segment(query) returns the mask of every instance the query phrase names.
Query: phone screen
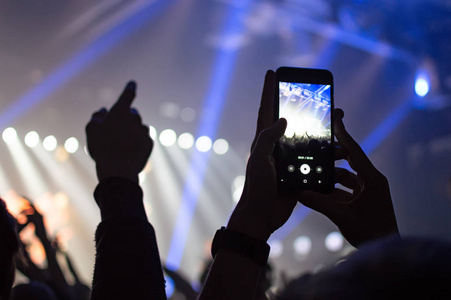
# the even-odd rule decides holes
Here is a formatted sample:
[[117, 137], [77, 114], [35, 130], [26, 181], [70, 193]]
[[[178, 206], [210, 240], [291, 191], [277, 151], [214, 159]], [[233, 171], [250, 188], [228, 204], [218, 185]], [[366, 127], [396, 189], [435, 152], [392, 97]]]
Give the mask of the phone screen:
[[329, 189], [333, 170], [332, 145], [331, 114], [331, 85], [325, 84], [319, 84], [279, 81], [279, 117], [287, 119], [287, 127], [284, 135], [279, 142], [279, 164], [278, 176], [282, 184], [308, 189], [318, 190]]

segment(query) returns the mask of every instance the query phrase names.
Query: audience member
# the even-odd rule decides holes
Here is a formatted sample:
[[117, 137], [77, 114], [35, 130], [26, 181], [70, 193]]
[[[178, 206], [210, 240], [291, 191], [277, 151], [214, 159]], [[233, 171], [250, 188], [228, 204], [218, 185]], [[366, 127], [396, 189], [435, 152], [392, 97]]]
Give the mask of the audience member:
[[149, 127], [142, 124], [141, 118], [136, 110], [130, 107], [135, 97], [136, 83], [129, 82], [120, 97], [110, 110], [102, 109], [94, 113], [86, 128], [88, 150], [95, 162], [99, 183], [94, 193], [95, 200], [100, 209], [101, 221], [95, 234], [96, 250], [96, 256], [91, 299], [166, 299], [165, 290], [165, 284], [154, 230], [147, 218], [143, 203], [143, 194], [138, 182], [138, 174], [145, 166], [153, 146], [153, 142], [149, 136]]
[[[20, 215], [26, 218], [25, 224], [19, 224], [18, 232], [20, 232], [23, 228], [29, 224], [34, 224], [34, 232], [44, 248], [47, 267], [43, 269], [35, 265], [27, 253], [25, 245], [21, 242], [23, 253], [23, 259], [16, 262], [18, 270], [30, 279], [34, 281], [35, 285], [28, 286], [28, 290], [33, 291], [41, 286], [36, 285], [40, 282], [51, 288], [59, 300], [78, 300], [73, 293], [73, 288], [67, 281], [57, 258], [57, 253], [50, 240], [44, 222], [44, 218], [28, 198], [23, 198], [28, 201], [28, 206]], [[27, 286], [23, 286], [23, 291], [27, 290]]]
[[13, 289], [11, 295], [11, 300], [31, 300], [29, 299], [38, 300], [58, 300], [58, 298], [55, 294], [51, 288], [44, 283], [40, 281], [30, 281], [29, 283], [16, 285]]
[[0, 300], [5, 300], [9, 299], [12, 287], [15, 277], [15, 257], [19, 252], [19, 240], [16, 229], [16, 224], [15, 220], [8, 211], [5, 202], [0, 198], [0, 272]]
[[339, 110], [334, 111], [335, 134], [338, 141], [337, 159], [346, 159], [358, 175], [342, 169], [337, 169], [337, 182], [353, 190], [352, 194], [336, 188], [329, 196], [305, 191], [294, 194], [282, 194], [277, 191], [276, 172], [272, 154], [276, 141], [283, 135], [287, 124], [285, 118], [273, 123], [273, 102], [276, 81], [274, 72], [268, 71], [265, 80], [257, 124], [257, 130], [251, 149], [251, 155], [248, 162], [245, 186], [240, 201], [231, 216], [226, 228], [219, 229], [213, 242], [212, 250], [214, 261], [199, 299], [253, 299], [256, 294], [256, 288], [269, 253], [269, 247], [266, 243], [271, 234], [287, 221], [298, 201], [328, 216], [340, 229], [345, 237], [352, 245], [359, 246], [368, 241], [392, 234], [398, 235], [398, 230], [387, 181], [383, 175], [377, 171], [359, 146], [346, 131], [342, 122], [343, 112]]
[[400, 239], [395, 236], [391, 236], [386, 238], [363, 245], [359, 251], [354, 252], [347, 260], [328, 270], [312, 275], [304, 275], [292, 281], [275, 299], [279, 300], [319, 299], [449, 299], [451, 295], [451, 248], [451, 244], [431, 239], [421, 238], [406, 238]]

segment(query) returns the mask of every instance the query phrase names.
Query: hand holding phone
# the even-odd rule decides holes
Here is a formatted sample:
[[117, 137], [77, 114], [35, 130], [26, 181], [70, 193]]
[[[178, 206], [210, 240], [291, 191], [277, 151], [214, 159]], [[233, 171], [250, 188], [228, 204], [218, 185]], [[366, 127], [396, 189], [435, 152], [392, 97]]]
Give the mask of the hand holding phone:
[[285, 133], [279, 141], [275, 148], [274, 155], [276, 160], [277, 178], [279, 189], [283, 191], [293, 192], [301, 190], [312, 190], [324, 193], [330, 193], [334, 186], [334, 170], [332, 114], [333, 106], [333, 76], [328, 70], [284, 67], [280, 67], [276, 72], [276, 78], [277, 82], [275, 95], [274, 120], [285, 118], [288, 124]]
[[339, 229], [348, 242], [357, 247], [366, 242], [392, 234], [399, 235], [397, 223], [387, 179], [382, 173], [377, 170], [361, 148], [346, 130], [342, 120], [344, 114], [342, 110], [334, 109], [335, 132], [340, 148], [339, 159], [345, 158], [351, 167], [357, 174], [342, 168], [336, 168], [336, 181], [347, 188], [351, 189], [352, 193], [336, 188], [328, 195], [324, 195], [310, 191], [301, 192], [299, 200], [302, 204], [327, 216]]

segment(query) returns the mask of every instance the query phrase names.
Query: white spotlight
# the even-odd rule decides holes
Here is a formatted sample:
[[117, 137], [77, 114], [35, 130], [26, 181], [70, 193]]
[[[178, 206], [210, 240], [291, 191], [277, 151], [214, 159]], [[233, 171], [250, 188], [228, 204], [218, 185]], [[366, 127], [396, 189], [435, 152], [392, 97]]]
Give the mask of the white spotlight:
[[178, 139], [178, 145], [183, 149], [188, 149], [192, 147], [194, 143], [194, 138], [192, 134], [188, 133], [184, 133], [180, 135]]
[[64, 145], [65, 150], [69, 153], [74, 153], [78, 150], [79, 146], [79, 144], [78, 140], [74, 137], [71, 137], [67, 139]]
[[336, 252], [340, 250], [343, 246], [344, 241], [342, 236], [341, 233], [335, 231], [328, 234], [325, 240], [325, 245], [328, 250], [332, 252]]
[[235, 189], [236, 189], [244, 187], [245, 181], [245, 177], [244, 175], [240, 175], [236, 177], [233, 182]]
[[232, 187], [232, 196], [235, 203], [238, 203], [240, 199], [244, 188], [245, 180], [245, 176], [241, 175], [239, 176], [238, 176], [234, 179]]
[[36, 131], [32, 131], [28, 133], [27, 133], [24, 139], [25, 143], [28, 147], [33, 148], [39, 143], [39, 136], [37, 132]]
[[52, 135], [48, 136], [43, 140], [43, 145], [44, 149], [48, 151], [52, 151], [55, 150], [56, 146], [57, 146], [57, 142], [56, 138]]
[[429, 79], [427, 75], [428, 74], [421, 72], [423, 73], [419, 73], [416, 77], [415, 84], [415, 92], [418, 96], [422, 97], [426, 96], [429, 92], [430, 88]]
[[271, 249], [270, 253], [270, 257], [273, 258], [277, 258], [281, 256], [283, 251], [283, 245], [281, 241], [279, 240], [271, 240], [267, 243], [269, 244]]
[[155, 128], [156, 127], [150, 126], [149, 127], [149, 135], [155, 142], [155, 140], [157, 137], [157, 132]]
[[17, 138], [17, 133], [15, 129], [11, 127], [7, 128], [3, 131], [2, 137], [5, 143], [10, 144], [14, 142]]
[[160, 133], [159, 139], [161, 144], [165, 146], [171, 146], [175, 143], [176, 139], [177, 139], [176, 134], [173, 130], [169, 129], [166, 129]]
[[198, 138], [196, 142], [196, 147], [198, 151], [202, 152], [206, 152], [210, 150], [212, 146], [212, 142], [211, 139], [207, 136], [202, 136]]
[[141, 184], [145, 181], [147, 174], [143, 171], [138, 174], [139, 182]]
[[294, 241], [293, 246], [296, 254], [300, 256], [305, 256], [310, 253], [312, 245], [311, 239], [309, 237], [305, 236], [298, 236]]
[[225, 154], [228, 150], [229, 149], [229, 145], [227, 141], [224, 139], [219, 139], [215, 141], [213, 145], [213, 149], [216, 154], [221, 155]]

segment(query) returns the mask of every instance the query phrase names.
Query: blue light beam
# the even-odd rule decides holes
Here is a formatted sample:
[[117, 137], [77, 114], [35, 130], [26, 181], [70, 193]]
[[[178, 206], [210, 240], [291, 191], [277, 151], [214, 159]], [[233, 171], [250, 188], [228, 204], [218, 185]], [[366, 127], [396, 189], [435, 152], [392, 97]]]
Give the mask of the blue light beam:
[[10, 106], [3, 111], [0, 116], [0, 128], [4, 128], [15, 121], [19, 117], [46, 99], [50, 95], [56, 91], [86, 68], [93, 62], [119, 43], [130, 34], [140, 28], [151, 20], [173, 1], [159, 1], [156, 3], [151, 1], [148, 6], [128, 18], [124, 21], [90, 44], [83, 48], [68, 60], [56, 69], [39, 84], [21, 96]]
[[[194, 150], [186, 180], [183, 195], [168, 254], [166, 261], [174, 270], [178, 269], [181, 263], [186, 242], [190, 227], [202, 186], [203, 181], [210, 156], [210, 151], [203, 153]], [[210, 85], [204, 103], [202, 117], [199, 124], [197, 132], [197, 136], [207, 136], [214, 140], [227, 94], [231, 76], [233, 72], [238, 51], [238, 47], [232, 48], [223, 48], [219, 49], [214, 64]], [[228, 18], [221, 36], [226, 37], [230, 37], [240, 35], [243, 30], [243, 23], [241, 19], [242, 15], [246, 13], [252, 0], [248, 0], [240, 2], [240, 8], [234, 7], [230, 9]]]

